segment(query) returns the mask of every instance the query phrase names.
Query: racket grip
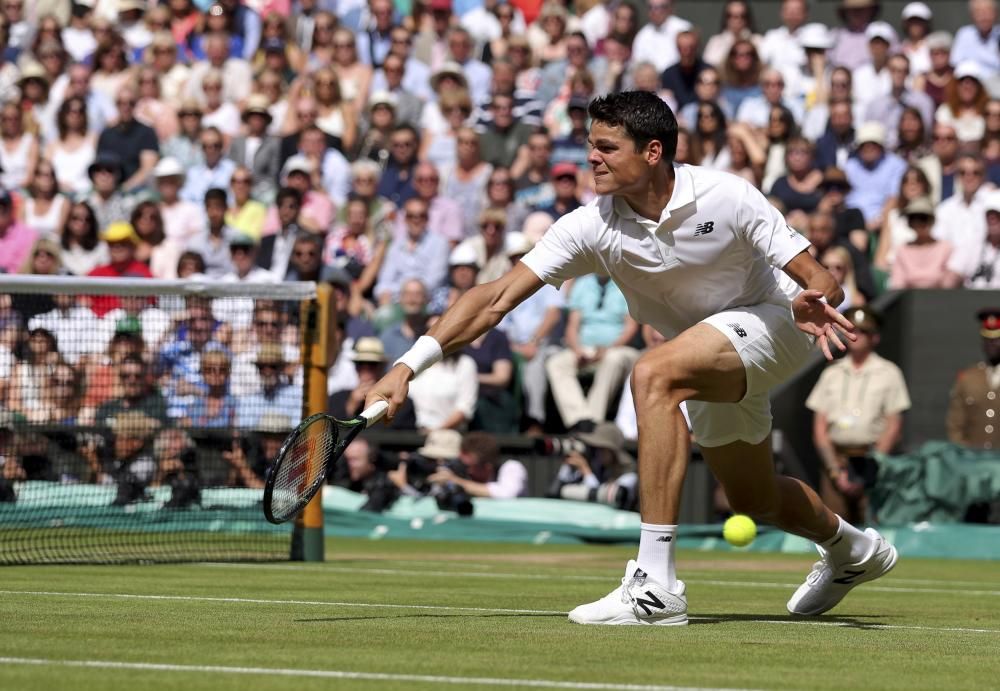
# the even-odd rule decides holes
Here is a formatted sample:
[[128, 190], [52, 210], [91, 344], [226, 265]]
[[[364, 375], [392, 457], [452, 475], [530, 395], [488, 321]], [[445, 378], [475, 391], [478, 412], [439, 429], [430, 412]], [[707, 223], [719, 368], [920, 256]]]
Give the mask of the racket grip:
[[370, 407], [361, 413], [361, 417], [366, 420], [366, 428], [371, 426], [382, 418], [388, 410], [389, 404], [383, 400], [379, 400]]

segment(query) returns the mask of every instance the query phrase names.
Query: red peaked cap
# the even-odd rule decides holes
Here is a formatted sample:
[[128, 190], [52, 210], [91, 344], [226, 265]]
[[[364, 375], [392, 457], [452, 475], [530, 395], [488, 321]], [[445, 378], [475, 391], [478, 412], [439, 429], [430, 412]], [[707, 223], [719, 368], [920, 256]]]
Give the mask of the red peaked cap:
[[983, 337], [988, 338], [1000, 338], [1000, 308], [983, 308], [978, 311], [976, 316], [980, 323], [981, 328], [980, 332]]

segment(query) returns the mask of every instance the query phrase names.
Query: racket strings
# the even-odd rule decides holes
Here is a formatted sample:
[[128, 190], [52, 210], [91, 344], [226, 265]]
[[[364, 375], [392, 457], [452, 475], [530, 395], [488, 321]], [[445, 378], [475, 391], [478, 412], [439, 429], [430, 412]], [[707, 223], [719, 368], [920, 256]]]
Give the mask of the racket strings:
[[338, 445], [338, 429], [327, 419], [319, 419], [303, 429], [277, 470], [271, 500], [272, 514], [280, 520], [287, 519], [299, 511], [311, 495], [314, 487], [324, 482], [327, 471], [327, 462]]

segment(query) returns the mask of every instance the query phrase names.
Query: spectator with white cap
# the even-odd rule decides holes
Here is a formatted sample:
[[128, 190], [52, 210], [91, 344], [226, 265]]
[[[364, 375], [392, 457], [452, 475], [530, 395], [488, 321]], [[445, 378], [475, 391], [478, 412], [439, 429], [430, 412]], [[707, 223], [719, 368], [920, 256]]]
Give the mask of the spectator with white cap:
[[788, 99], [795, 99], [807, 113], [820, 106], [824, 106], [828, 98], [828, 89], [831, 73], [827, 52], [833, 45], [830, 30], [822, 23], [810, 23], [801, 27], [794, 36], [797, 51], [802, 55], [801, 62], [792, 65], [786, 64], [782, 67], [773, 66], [783, 74], [786, 83], [785, 94]]
[[989, 99], [983, 84], [987, 72], [975, 60], [966, 60], [956, 65], [952, 81], [945, 93], [946, 99], [938, 108], [935, 114], [935, 120], [939, 123], [953, 126], [960, 142], [967, 144], [980, 141], [985, 133], [985, 106]]
[[861, 66], [869, 63], [871, 59], [868, 50], [870, 39], [866, 31], [869, 25], [873, 22], [880, 12], [880, 2], [876, 0], [841, 0], [837, 10], [838, 15], [844, 25], [833, 30], [833, 46], [828, 56], [832, 65], [845, 67], [853, 71]]
[[958, 65], [967, 60], [975, 61], [984, 70], [995, 72], [1000, 70], [1000, 27], [997, 23], [997, 9], [995, 0], [969, 0], [969, 12], [972, 23], [962, 27], [956, 32], [951, 53], [951, 64]]
[[862, 112], [866, 111], [868, 104], [878, 98], [889, 94], [892, 86], [888, 65], [890, 50], [895, 43], [895, 31], [887, 22], [877, 21], [868, 25], [867, 29], [869, 61], [853, 70], [853, 98], [862, 107]]
[[480, 268], [480, 262], [476, 250], [468, 243], [463, 243], [453, 248], [449, 256], [449, 277], [448, 284], [437, 288], [431, 293], [428, 309], [429, 314], [441, 314], [456, 301], [458, 297], [471, 288], [476, 285], [476, 278]]
[[[296, 154], [288, 159], [283, 166], [281, 179], [284, 186], [298, 191], [301, 200], [296, 222], [302, 229], [312, 232], [327, 232], [334, 218], [335, 208], [329, 196], [316, 185], [317, 169], [315, 162], [302, 154]], [[264, 226], [264, 234], [268, 235], [287, 225], [280, 217], [280, 209], [271, 209]], [[278, 200], [279, 208], [281, 203], [281, 196], [279, 191]]]
[[[541, 433], [546, 417], [545, 401], [548, 388], [545, 366], [546, 358], [559, 350], [558, 333], [562, 320], [562, 309], [566, 305], [562, 293], [551, 285], [545, 285], [508, 313], [497, 327], [507, 335], [511, 350], [517, 355], [521, 388], [524, 399], [523, 414], [527, 421], [527, 433]], [[505, 242], [506, 253], [511, 262], [515, 263], [532, 249], [535, 243], [521, 232], [512, 232], [507, 234]]]
[[948, 264], [950, 287], [959, 287], [996, 290], [1000, 288], [1000, 190], [991, 190], [984, 195], [982, 204], [985, 228], [985, 235], [981, 242], [970, 242], [957, 246]]
[[925, 131], [930, 127], [934, 116], [934, 102], [924, 93], [908, 88], [907, 83], [911, 71], [908, 57], [903, 53], [898, 53], [888, 58], [888, 70], [892, 87], [888, 94], [872, 99], [868, 104], [865, 114], [865, 121], [875, 121], [881, 123], [886, 129], [886, 147], [894, 151], [898, 144], [900, 119], [905, 108], [910, 107], [919, 111]]
[[868, 122], [858, 128], [856, 137], [857, 151], [845, 164], [844, 169], [852, 189], [847, 198], [848, 206], [860, 209], [865, 219], [866, 225], [871, 232], [881, 227], [883, 209], [887, 200], [897, 192], [903, 174], [907, 166], [905, 161], [896, 155], [886, 150], [885, 143], [886, 136], [885, 127], [877, 122]]
[[937, 220], [934, 230], [935, 237], [950, 241], [953, 246], [958, 247], [965, 245], [980, 246], [986, 233], [985, 224], [985, 209], [986, 197], [992, 191], [985, 182], [985, 164], [978, 154], [965, 153], [959, 156], [955, 169], [955, 193], [939, 204], [937, 211]]
[[929, 95], [936, 106], [944, 102], [947, 88], [953, 79], [954, 67], [950, 61], [950, 54], [953, 44], [951, 34], [944, 31], [935, 31], [926, 38], [925, 43], [929, 53], [930, 65], [929, 69], [914, 78], [912, 88], [923, 91]]
[[[163, 220], [163, 231], [167, 240], [182, 251], [190, 241], [200, 236], [205, 232], [206, 220], [203, 208], [205, 192], [210, 188], [205, 188], [198, 203], [182, 197], [183, 191], [186, 186], [186, 172], [180, 162], [167, 156], [159, 161], [153, 171], [157, 192], [160, 198], [158, 206]], [[196, 170], [189, 171], [191, 175], [198, 175]]]
[[902, 8], [901, 16], [903, 31], [903, 40], [900, 47], [901, 51], [910, 60], [910, 75], [916, 75], [924, 73], [931, 69], [930, 51], [926, 40], [931, 31], [932, 12], [928, 5], [923, 2], [910, 2]]

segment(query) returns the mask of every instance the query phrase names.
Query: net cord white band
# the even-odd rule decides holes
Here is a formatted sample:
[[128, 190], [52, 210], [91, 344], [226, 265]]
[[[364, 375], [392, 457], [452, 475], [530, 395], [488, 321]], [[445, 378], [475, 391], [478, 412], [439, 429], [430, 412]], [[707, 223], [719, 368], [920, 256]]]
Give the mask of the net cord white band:
[[164, 295], [199, 296], [214, 298], [229, 297], [243, 297], [282, 300], [303, 300], [316, 298], [316, 284], [312, 282], [288, 282], [272, 283], [230, 282], [207, 280], [174, 280], [122, 278], [49, 276], [45, 275], [2, 275], [0, 279], [0, 294], [72, 294], [134, 296]]

